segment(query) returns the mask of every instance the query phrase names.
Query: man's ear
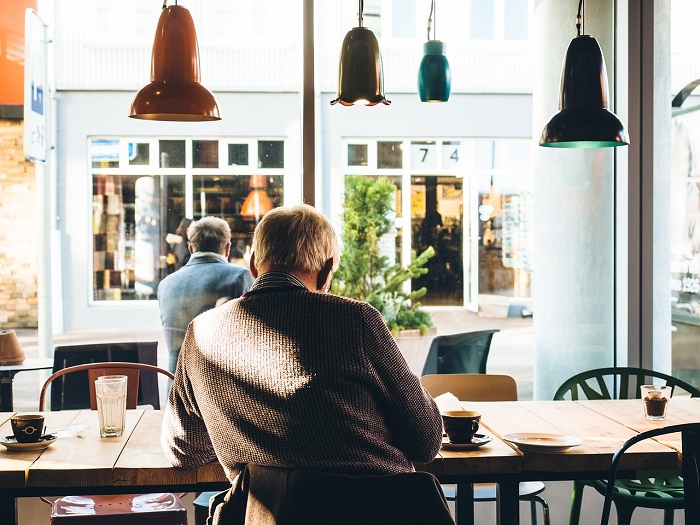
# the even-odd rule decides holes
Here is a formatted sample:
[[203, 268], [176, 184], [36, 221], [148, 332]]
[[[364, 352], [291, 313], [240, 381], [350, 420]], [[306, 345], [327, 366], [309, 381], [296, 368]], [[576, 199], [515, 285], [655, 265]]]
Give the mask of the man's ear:
[[326, 292], [328, 287], [330, 287], [330, 278], [333, 267], [333, 258], [329, 258], [324, 264], [317, 277], [317, 291], [322, 292]]
[[190, 254], [191, 255], [195, 253], [195, 251], [194, 246], [190, 243], [188, 243], [188, 250]]
[[254, 279], [258, 277], [258, 271], [255, 265], [255, 252], [253, 252], [250, 257], [249, 266], [252, 275]]

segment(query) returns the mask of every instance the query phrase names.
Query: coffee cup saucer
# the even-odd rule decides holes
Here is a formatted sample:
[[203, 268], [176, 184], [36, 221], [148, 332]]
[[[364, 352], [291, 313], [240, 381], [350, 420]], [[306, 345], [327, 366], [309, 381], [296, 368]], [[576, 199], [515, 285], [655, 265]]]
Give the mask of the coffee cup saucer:
[[443, 437], [442, 445], [441, 448], [445, 450], [471, 450], [476, 449], [492, 441], [492, 436], [485, 434], [476, 433], [474, 436], [471, 443], [451, 443], [448, 437]]
[[54, 435], [43, 435], [38, 442], [30, 443], [19, 443], [14, 436], [0, 437], [0, 444], [10, 451], [39, 451], [47, 448], [56, 441], [57, 437]]

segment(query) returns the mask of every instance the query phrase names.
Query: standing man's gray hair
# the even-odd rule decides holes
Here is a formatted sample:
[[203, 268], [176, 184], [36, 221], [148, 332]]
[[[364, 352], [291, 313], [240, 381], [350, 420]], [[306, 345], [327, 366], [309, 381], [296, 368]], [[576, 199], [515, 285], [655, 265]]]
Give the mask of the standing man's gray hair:
[[191, 223], [187, 230], [187, 234], [189, 242], [192, 247], [194, 252], [212, 252], [220, 254], [224, 254], [227, 246], [231, 241], [231, 231], [227, 222], [219, 217], [207, 216]]
[[309, 205], [302, 205], [277, 207], [266, 214], [257, 226], [254, 233], [252, 248], [257, 264], [268, 263], [274, 266], [287, 268], [307, 273], [319, 272], [329, 259], [333, 259], [333, 268], [337, 267], [339, 260], [339, 245], [337, 235], [331, 224], [325, 216]]

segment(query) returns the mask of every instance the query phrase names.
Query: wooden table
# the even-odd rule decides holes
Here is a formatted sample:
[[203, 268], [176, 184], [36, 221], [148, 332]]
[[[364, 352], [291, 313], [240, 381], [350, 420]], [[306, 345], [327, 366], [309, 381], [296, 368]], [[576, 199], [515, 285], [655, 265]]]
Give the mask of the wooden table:
[[[481, 412], [483, 429], [494, 437], [492, 443], [473, 451], [441, 451], [432, 463], [416, 467], [434, 473], [443, 483], [458, 483], [456, 508], [458, 524], [473, 523], [472, 483], [480, 481], [499, 482], [498, 518], [501, 524], [519, 524], [518, 482], [530, 480], [560, 480], [606, 478], [613, 452], [628, 438], [643, 430], [683, 422], [700, 421], [700, 400], [675, 398], [670, 402], [667, 421], [648, 421], [643, 419], [642, 402], [638, 400], [612, 401], [585, 401], [464, 403], [465, 407]], [[61, 438], [43, 452], [9, 452], [0, 446], [0, 513], [6, 515], [16, 509], [15, 498], [25, 496], [140, 492], [221, 490], [229, 485], [220, 464], [212, 464], [193, 470], [176, 469], [169, 465], [160, 447], [162, 412], [153, 410], [127, 410], [127, 427], [123, 437], [100, 439], [96, 411], [45, 412], [47, 429], [76, 425], [84, 425], [84, 436]], [[677, 468], [680, 437], [668, 436], [638, 444], [627, 454], [621, 468], [625, 477], [633, 477], [636, 469]], [[575, 435], [583, 439], [585, 444], [557, 454], [523, 453], [499, 438], [510, 432], [546, 432]], [[0, 413], [0, 436], [10, 435], [9, 412]]]
[[[679, 423], [700, 421], [700, 399], [676, 398], [670, 401], [666, 421], [650, 421], [643, 418], [642, 400], [489, 402], [463, 402], [465, 408], [479, 411], [482, 415], [481, 423], [486, 432], [494, 436], [494, 441], [477, 452], [453, 452], [441, 451], [442, 463], [441, 481], [458, 482], [458, 499], [460, 490], [466, 490], [469, 499], [468, 475], [472, 475], [471, 481], [494, 481], [499, 483], [498, 522], [505, 524], [519, 524], [518, 483], [522, 481], [543, 481], [606, 478], [613, 454], [624, 441], [641, 431]], [[640, 443], [626, 453], [620, 467], [619, 477], [635, 477], [636, 470], [655, 469], [673, 469], [679, 467], [680, 435], [676, 434]], [[502, 445], [511, 447], [500, 439], [503, 435], [516, 432], [552, 433], [576, 436], [584, 440], [584, 444], [556, 454], [523, 452], [513, 448], [518, 457], [512, 458], [502, 453]], [[459, 501], [457, 519], [459, 525], [473, 523], [473, 512], [468, 500], [466, 510]], [[480, 460], [492, 460], [480, 465], [471, 459], [475, 455]]]

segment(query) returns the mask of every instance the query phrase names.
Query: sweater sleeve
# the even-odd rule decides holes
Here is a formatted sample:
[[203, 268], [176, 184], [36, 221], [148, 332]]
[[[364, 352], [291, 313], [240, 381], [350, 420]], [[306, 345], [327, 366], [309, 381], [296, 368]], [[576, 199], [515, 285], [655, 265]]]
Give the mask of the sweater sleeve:
[[378, 311], [369, 305], [364, 305], [363, 347], [370, 370], [376, 377], [384, 417], [390, 430], [393, 444], [405, 453], [408, 459], [415, 463], [426, 463], [434, 459], [440, 447], [442, 439], [442, 422], [440, 412], [432, 398], [421, 385], [418, 377], [411, 372], [394, 339]]
[[165, 412], [161, 436], [161, 445], [168, 459], [173, 466], [185, 468], [194, 468], [217, 460], [207, 429], [195, 400], [187, 369], [188, 355], [197, 350], [190, 323], [182, 348]]

